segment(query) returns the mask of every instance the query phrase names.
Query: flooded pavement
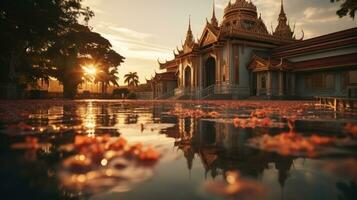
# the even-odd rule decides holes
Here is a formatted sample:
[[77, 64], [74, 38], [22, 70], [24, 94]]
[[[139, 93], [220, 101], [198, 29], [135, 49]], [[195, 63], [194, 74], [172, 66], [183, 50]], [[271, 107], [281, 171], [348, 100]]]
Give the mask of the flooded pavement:
[[321, 109], [315, 102], [271, 101], [163, 101], [159, 102], [143, 101], [24, 101], [0, 102], [0, 127], [1, 131], [0, 162], [1, 189], [2, 199], [124, 199], [128, 200], [145, 199], [159, 200], [206, 199], [297, 199], [333, 199], [357, 199], [357, 152], [356, 113], [336, 113], [330, 110]]

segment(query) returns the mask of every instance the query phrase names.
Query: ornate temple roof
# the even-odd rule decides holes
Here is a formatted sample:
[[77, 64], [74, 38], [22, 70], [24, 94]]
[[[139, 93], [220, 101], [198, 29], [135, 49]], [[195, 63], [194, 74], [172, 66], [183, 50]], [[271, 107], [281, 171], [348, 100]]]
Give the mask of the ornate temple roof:
[[234, 18], [238, 15], [239, 15], [243, 18], [257, 18], [257, 9], [255, 5], [251, 2], [247, 2], [246, 0], [236, 0], [232, 5], [231, 1], [229, 2], [227, 6], [224, 10], [224, 16], [223, 21], [226, 21], [233, 17]]
[[216, 17], [215, 8], [215, 1], [213, 0], [213, 8], [211, 20], [206, 19], [206, 25], [199, 40], [196, 42], [193, 36], [191, 25], [191, 20], [189, 20], [189, 24], [184, 44], [182, 44], [182, 49], [176, 48], [173, 52], [175, 59], [164, 63], [160, 63], [160, 69], [172, 68], [178, 64], [174, 61], [179, 58], [199, 52], [201, 49], [212, 46], [222, 44], [225, 40], [234, 38], [243, 39], [260, 42], [271, 46], [271, 47], [294, 43], [296, 40], [294, 36], [294, 33], [287, 22], [287, 19], [282, 2], [280, 14], [278, 19], [279, 23], [274, 33], [269, 33], [269, 32], [260, 14], [258, 18], [257, 8], [251, 1], [243, 0], [237, 0], [233, 3], [230, 1], [224, 11], [223, 19], [220, 25]]
[[151, 83], [156, 83], [162, 81], [176, 81], [177, 79], [177, 74], [174, 72], [166, 72], [162, 73], [155, 73], [155, 78], [154, 76], [151, 80]]
[[257, 10], [256, 6], [252, 2], [248, 2], [245, 0], [237, 0], [233, 3], [230, 1], [227, 7], [225, 8], [224, 13], [223, 21], [220, 28], [220, 32], [221, 38], [228, 37], [230, 38], [233, 37], [247, 38], [255, 40], [272, 42], [275, 44], [279, 44], [283, 42], [289, 42], [285, 38], [281, 38], [275, 37], [269, 33], [265, 24], [260, 14], [258, 18]]
[[273, 57], [289, 57], [307, 54], [309, 54], [323, 50], [340, 48], [347, 45], [353, 44], [357, 44], [357, 28], [352, 28], [341, 31], [320, 36], [304, 40], [298, 41], [297, 42], [277, 47], [273, 51]]
[[253, 50], [253, 54], [251, 62], [248, 66], [248, 68], [252, 70], [254, 72], [260, 71], [275, 70], [290, 70], [291, 68], [291, 63], [285, 59], [279, 59], [273, 58], [271, 53], [266, 51], [259, 51], [255, 50], [254, 52]]

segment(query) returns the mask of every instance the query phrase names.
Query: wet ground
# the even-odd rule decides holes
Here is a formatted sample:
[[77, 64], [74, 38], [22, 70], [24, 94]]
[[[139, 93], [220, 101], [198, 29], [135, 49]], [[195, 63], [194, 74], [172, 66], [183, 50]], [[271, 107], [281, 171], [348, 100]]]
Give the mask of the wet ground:
[[[322, 109], [314, 102], [272, 101], [209, 101], [201, 102], [189, 101], [185, 102], [165, 101], [160, 102], [140, 101], [89, 101], [24, 101], [0, 102], [0, 178], [1, 199], [123, 199], [127, 200], [148, 199], [157, 200], [208, 199], [291, 199], [302, 200], [325, 199], [329, 200], [357, 199], [357, 150], [355, 129], [357, 113], [336, 113], [330, 110]], [[311, 149], [282, 149], [274, 143], [273, 149], [268, 145], [260, 146], [250, 141], [268, 135], [270, 140], [283, 132], [296, 133], [307, 139], [312, 135], [321, 136]], [[77, 149], [83, 150], [83, 144], [93, 145], [99, 143], [95, 148], [103, 147], [98, 164], [93, 158], [93, 149], [88, 150], [92, 159], [88, 161]], [[118, 153], [127, 147], [113, 149], [110, 145], [119, 143], [118, 138], [133, 146], [132, 154], [128, 157]], [[83, 137], [98, 138], [87, 143], [83, 143]], [[316, 146], [327, 138], [326, 146]], [[149, 157], [141, 157], [146, 152]], [[302, 140], [301, 145], [305, 145], [306, 141]], [[109, 152], [116, 155], [110, 157]], [[160, 155], [157, 159], [156, 152]]]

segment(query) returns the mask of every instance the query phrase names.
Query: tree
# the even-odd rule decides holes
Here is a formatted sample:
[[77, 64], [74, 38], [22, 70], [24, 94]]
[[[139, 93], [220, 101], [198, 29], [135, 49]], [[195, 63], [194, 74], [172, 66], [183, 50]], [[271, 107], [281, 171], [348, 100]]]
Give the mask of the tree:
[[116, 83], [117, 67], [124, 61], [124, 57], [112, 50], [110, 42], [99, 34], [91, 31], [89, 27], [79, 24], [79, 20], [82, 19], [86, 22], [95, 15], [89, 8], [81, 6], [82, 0], [0, 0], [0, 42], [1, 46], [0, 51], [0, 82], [20, 85], [35, 84], [40, 78], [44, 81], [48, 81], [50, 77], [56, 77], [63, 85], [65, 98], [73, 98], [76, 93], [78, 85], [86, 79], [81, 66], [85, 63], [98, 63], [102, 76], [98, 81], [102, 81], [105, 89], [105, 84]]
[[124, 83], [127, 83], [129, 87], [132, 86], [138, 86], [139, 84], [139, 78], [137, 74], [137, 72], [130, 72], [124, 76], [125, 80], [124, 78]]
[[[344, 0], [344, 1], [341, 5], [339, 11], [338, 9], [337, 14], [339, 17], [343, 17], [347, 15], [347, 14], [351, 15], [349, 16], [354, 19], [356, 10], [357, 10], [357, 0]], [[332, 2], [338, 2], [341, 0], [329, 0]]]
[[112, 85], [119, 86], [118, 82], [118, 66], [123, 62], [125, 58], [117, 53], [113, 50], [109, 50], [108, 52], [102, 53], [95, 56], [94, 56], [97, 63], [96, 63], [99, 69], [99, 72], [95, 78], [95, 82], [97, 82], [101, 83], [102, 88], [101, 88], [103, 96], [104, 95], [106, 94], [108, 85]]
[[[36, 63], [37, 59], [42, 52], [46, 50], [58, 33], [62, 31], [72, 24], [77, 23], [80, 17], [84, 17], [84, 21], [88, 21], [94, 14], [88, 7], [84, 8], [81, 4], [82, 0], [57, 0], [53, 1], [35, 0], [0, 0], [0, 38], [1, 48], [0, 52], [1, 78], [3, 82], [18, 84], [20, 80], [32, 80], [38, 78], [42, 78], [43, 73], [32, 73], [35, 71], [41, 71], [40, 66]], [[36, 69], [31, 70], [34, 66]]]
[[106, 84], [114, 81], [113, 79], [117, 72], [117, 67], [123, 62], [124, 58], [113, 50], [112, 51], [110, 42], [99, 34], [91, 31], [87, 26], [76, 24], [68, 28], [68, 31], [58, 36], [56, 42], [47, 50], [47, 61], [50, 61], [46, 65], [50, 72], [50, 76], [54, 77], [63, 84], [63, 94], [65, 98], [74, 98], [77, 91], [78, 85], [87, 79], [82, 68], [87, 63], [98, 63], [99, 73], [100, 77], [94, 79], [100, 81]]
[[107, 89], [108, 85], [112, 85], [120, 87], [119, 86], [118, 81], [119, 77], [118, 76], [118, 72], [117, 68], [105, 68], [105, 72], [104, 70], [99, 72], [97, 76], [95, 78], [95, 82], [97, 83], [101, 83], [101, 91], [103, 96], [105, 96], [107, 93]]

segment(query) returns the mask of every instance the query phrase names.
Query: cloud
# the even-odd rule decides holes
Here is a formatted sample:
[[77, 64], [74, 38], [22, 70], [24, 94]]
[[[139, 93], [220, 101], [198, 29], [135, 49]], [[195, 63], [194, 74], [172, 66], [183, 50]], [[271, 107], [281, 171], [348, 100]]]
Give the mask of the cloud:
[[218, 9], [222, 9], [222, 10], [227, 6], [228, 2], [227, 0], [216, 0], [215, 5], [216, 8]]
[[150, 34], [138, 32], [124, 27], [109, 26], [109, 29], [116, 31], [117, 33], [121, 35], [125, 35], [125, 36], [130, 38], [142, 40], [148, 39], [153, 36]]
[[328, 9], [313, 7], [308, 7], [304, 10], [303, 15], [304, 13], [304, 18], [301, 20], [304, 21], [307, 23], [313, 23], [318, 22], [322, 23], [336, 21], [339, 19], [335, 14], [336, 10], [338, 9], [337, 7], [333, 7]]
[[96, 26], [98, 32], [99, 32], [112, 43], [114, 49], [116, 50], [124, 56], [128, 58], [144, 59], [149, 60], [155, 60], [158, 58], [169, 59], [173, 57], [170, 48], [151, 42], [155, 37], [154, 35], [147, 33], [140, 32], [124, 27], [117, 26], [113, 24], [103, 22], [100, 25]]

